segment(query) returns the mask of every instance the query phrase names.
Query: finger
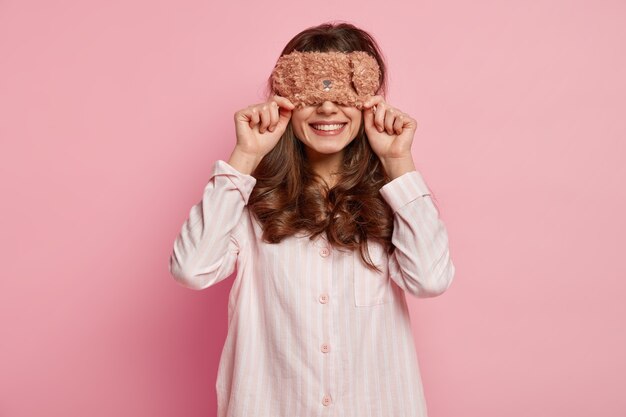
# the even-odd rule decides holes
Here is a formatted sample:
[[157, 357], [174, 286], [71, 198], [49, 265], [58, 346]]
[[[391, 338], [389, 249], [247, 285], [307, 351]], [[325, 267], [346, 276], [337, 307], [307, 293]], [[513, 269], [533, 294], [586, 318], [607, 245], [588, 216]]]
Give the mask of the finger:
[[255, 127], [259, 122], [260, 118], [257, 107], [253, 107], [248, 111], [246, 113], [250, 119], [249, 125], [251, 129]]
[[286, 128], [287, 124], [288, 124], [292, 114], [291, 110], [286, 109], [281, 107], [280, 106], [278, 110], [279, 116], [279, 120], [277, 124], [278, 128], [282, 129]]
[[363, 105], [364, 108], [367, 109], [377, 104], [385, 102], [384, 101], [384, 97], [380, 95], [376, 95], [372, 96], [367, 99], [366, 100]]
[[385, 116], [385, 121], [384, 123], [385, 129], [389, 135], [393, 135], [394, 133], [393, 125], [395, 121], [397, 113], [395, 109], [391, 108], [388, 108], [386, 113]]
[[404, 122], [404, 118], [403, 114], [398, 114], [400, 115], [397, 115], [393, 124], [393, 127], [396, 134], [401, 134], [403, 129]]
[[378, 103], [380, 104], [376, 105], [376, 109], [374, 117], [374, 123], [378, 131], [381, 132], [384, 130], [384, 121], [386, 110], [386, 106], [382, 103]]
[[273, 132], [279, 120], [279, 106], [277, 102], [273, 100], [270, 104], [270, 111], [269, 109], [270, 117], [270, 122], [268, 130]]
[[264, 133], [267, 129], [267, 128], [271, 121], [269, 111], [269, 105], [265, 104], [264, 103], [261, 107], [261, 108], [259, 113], [261, 121], [259, 128], [259, 133]]
[[414, 132], [417, 128], [418, 124], [416, 120], [408, 116], [406, 116], [404, 122], [403, 129], [412, 129]]
[[235, 122], [240, 123], [242, 122], [249, 123], [250, 119], [250, 116], [246, 108], [238, 111], [234, 114], [234, 118]]
[[280, 96], [275, 94], [273, 98], [279, 106], [291, 110], [295, 109], [295, 105], [289, 100], [285, 97]]

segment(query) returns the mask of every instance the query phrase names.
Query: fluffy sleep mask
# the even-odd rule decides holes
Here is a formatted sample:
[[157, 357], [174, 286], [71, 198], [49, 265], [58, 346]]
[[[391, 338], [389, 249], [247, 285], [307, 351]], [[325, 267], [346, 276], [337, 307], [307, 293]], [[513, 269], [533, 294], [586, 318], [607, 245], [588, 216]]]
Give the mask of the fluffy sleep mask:
[[380, 69], [376, 60], [373, 56], [363, 51], [343, 52], [306, 52], [295, 51], [280, 56], [271, 74], [272, 86], [275, 92], [279, 95], [288, 98], [298, 109], [307, 105], [316, 105], [328, 100], [344, 106], [352, 106], [361, 109], [365, 100], [375, 94], [379, 86]]

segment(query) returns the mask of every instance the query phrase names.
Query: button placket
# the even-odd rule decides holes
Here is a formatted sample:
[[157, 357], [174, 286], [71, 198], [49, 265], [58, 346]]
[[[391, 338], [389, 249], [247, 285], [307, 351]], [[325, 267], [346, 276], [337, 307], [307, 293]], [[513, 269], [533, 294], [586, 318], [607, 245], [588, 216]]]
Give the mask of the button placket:
[[[326, 287], [328, 292], [323, 292], [318, 295], [319, 302], [325, 306], [319, 306], [324, 309], [322, 313], [322, 319], [324, 323], [322, 335], [320, 335], [322, 339], [319, 348], [322, 355], [329, 355], [330, 349], [330, 345], [329, 341], [331, 334], [333, 315], [334, 310], [333, 305], [328, 305], [333, 282], [332, 278], [333, 264], [333, 254], [332, 247], [328, 242], [324, 235], [320, 235], [320, 238], [314, 241], [314, 246], [317, 251], [319, 256], [324, 259], [319, 260], [323, 266], [321, 270], [323, 276], [319, 279]], [[333, 357], [327, 356], [324, 361], [324, 371], [325, 376], [322, 382], [322, 392], [326, 391], [321, 401], [324, 406], [328, 406], [332, 403], [332, 399], [329, 393], [334, 372]]]

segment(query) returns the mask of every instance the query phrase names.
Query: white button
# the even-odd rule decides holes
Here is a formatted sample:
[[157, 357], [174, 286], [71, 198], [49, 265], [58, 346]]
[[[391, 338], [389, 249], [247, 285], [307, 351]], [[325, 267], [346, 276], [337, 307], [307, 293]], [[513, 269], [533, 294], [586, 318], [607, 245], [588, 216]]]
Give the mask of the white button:
[[327, 406], [331, 403], [331, 399], [330, 396], [326, 395], [325, 394], [322, 400], [322, 404], [326, 406]]
[[328, 352], [330, 349], [329, 344], [327, 343], [325, 343], [321, 345], [321, 351], [324, 352]]
[[328, 295], [324, 293], [325, 294], [320, 295], [319, 299], [320, 303], [325, 304], [328, 302], [329, 297]]
[[330, 250], [326, 247], [323, 247], [319, 252], [322, 257], [326, 257], [330, 254]]

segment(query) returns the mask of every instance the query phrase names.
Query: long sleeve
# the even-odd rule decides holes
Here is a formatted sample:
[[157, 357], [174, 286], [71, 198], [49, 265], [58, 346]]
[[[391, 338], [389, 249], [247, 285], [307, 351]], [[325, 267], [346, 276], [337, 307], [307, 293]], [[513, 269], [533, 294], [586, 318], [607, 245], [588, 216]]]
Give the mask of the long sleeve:
[[379, 192], [392, 209], [394, 214], [394, 228], [392, 239], [395, 249], [389, 257], [389, 276], [405, 291], [417, 297], [425, 298], [439, 295], [448, 289], [454, 279], [455, 267], [450, 256], [447, 230], [431, 197], [430, 192], [421, 174], [417, 171], [410, 171], [396, 178], [383, 186]]
[[232, 274], [242, 242], [237, 237], [238, 228], [243, 224], [242, 215], [256, 181], [254, 177], [242, 173], [223, 160], [217, 160], [214, 164], [209, 181], [205, 187], [201, 201], [192, 207], [175, 241], [169, 261], [169, 273], [182, 285], [191, 289], [200, 290], [219, 282]]

